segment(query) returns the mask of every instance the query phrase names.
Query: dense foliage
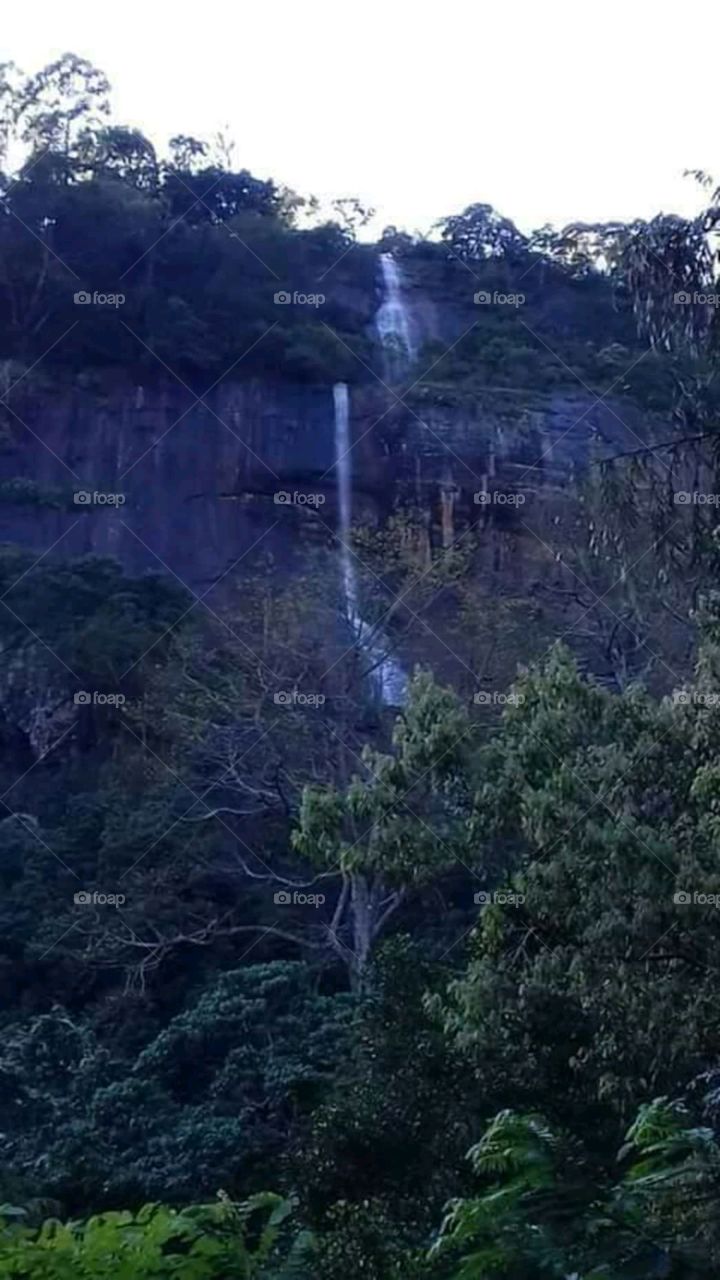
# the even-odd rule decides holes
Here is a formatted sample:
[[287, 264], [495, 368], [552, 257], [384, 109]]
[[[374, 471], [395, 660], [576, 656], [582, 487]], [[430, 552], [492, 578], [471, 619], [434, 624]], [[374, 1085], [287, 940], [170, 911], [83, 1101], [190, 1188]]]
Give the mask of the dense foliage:
[[[7, 1278], [36, 1277], [49, 1280], [129, 1280], [133, 1277], [178, 1277], [184, 1280], [263, 1280], [296, 1280], [306, 1274], [314, 1246], [309, 1233], [291, 1229], [288, 1221], [294, 1208], [291, 1202], [266, 1192], [237, 1205], [221, 1194], [217, 1204], [191, 1206], [179, 1212], [149, 1203], [134, 1214], [127, 1211], [102, 1213], [85, 1221], [63, 1222], [47, 1219], [39, 1229], [24, 1226], [21, 1221], [6, 1228], [0, 1237], [0, 1275]], [[11, 1209], [8, 1216], [23, 1217]]]
[[[5, 396], [14, 383], [51, 388], [55, 379], [78, 379], [82, 385], [108, 385], [120, 374], [141, 382], [166, 376], [208, 389], [233, 369], [243, 376], [278, 376], [299, 381], [364, 381], [378, 370], [377, 354], [368, 334], [379, 291], [376, 249], [358, 236], [370, 214], [355, 199], [338, 200], [324, 220], [315, 201], [233, 166], [233, 149], [222, 136], [210, 144], [184, 135], [172, 138], [165, 157], [139, 132], [112, 122], [108, 82], [90, 63], [68, 54], [32, 77], [7, 64], [0, 71], [0, 164], [5, 153], [8, 170], [0, 175], [0, 314], [4, 335]], [[641, 360], [627, 285], [597, 271], [582, 234], [557, 236], [545, 228], [525, 238], [489, 205], [477, 204], [443, 221], [438, 238], [416, 239], [387, 228], [379, 248], [400, 254], [411, 279], [420, 279], [454, 315], [467, 336], [459, 346], [441, 340], [426, 351], [429, 370], [443, 357], [441, 384], [430, 374], [412, 394], [465, 400], [488, 383], [523, 390], [577, 387], [578, 376], [599, 395], [622, 381], [624, 393], [654, 407], [667, 408], [674, 392], [670, 368]], [[473, 301], [478, 291], [524, 297], [523, 307], [478, 307]], [[323, 299], [318, 305], [276, 305], [278, 293]], [[121, 298], [122, 302], [77, 306], [76, 295]]]

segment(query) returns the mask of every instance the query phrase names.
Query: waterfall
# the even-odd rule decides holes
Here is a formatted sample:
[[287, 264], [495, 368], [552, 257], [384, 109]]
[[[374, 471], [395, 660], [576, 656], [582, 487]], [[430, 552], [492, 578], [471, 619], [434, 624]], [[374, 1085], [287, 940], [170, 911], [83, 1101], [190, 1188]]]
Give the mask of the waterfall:
[[[407, 688], [407, 678], [400, 663], [385, 655], [389, 642], [381, 628], [368, 625], [361, 615], [356, 570], [349, 542], [352, 520], [352, 469], [348, 386], [339, 382], [333, 389], [335, 420], [335, 453], [338, 499], [338, 530], [340, 542], [340, 564], [345, 616], [356, 643], [363, 652], [372, 670], [372, 679], [382, 702], [390, 707], [404, 704]], [[400, 382], [417, 356], [413, 322], [404, 298], [399, 268], [392, 255], [387, 253], [380, 256], [383, 287], [383, 298], [375, 318], [375, 327], [383, 349], [388, 379]]]
[[380, 255], [383, 288], [383, 299], [375, 318], [375, 326], [385, 353], [389, 376], [395, 380], [400, 379], [417, 354], [413, 323], [403, 295], [401, 276], [397, 263], [391, 254], [385, 253]]
[[347, 619], [354, 630], [358, 615], [357, 580], [349, 542], [352, 517], [352, 471], [349, 420], [349, 393], [346, 383], [338, 383], [333, 387], [335, 418], [335, 453], [337, 480], [341, 568], [344, 600]]
[[401, 706], [405, 701], [407, 681], [403, 670], [399, 663], [384, 655], [388, 640], [380, 630], [367, 625], [360, 614], [356, 571], [349, 542], [352, 520], [352, 468], [349, 411], [349, 394], [347, 384], [337, 383], [333, 389], [335, 420], [335, 457], [338, 499], [338, 526], [342, 588], [346, 620], [356, 642], [373, 668], [371, 677], [382, 702], [389, 706]]

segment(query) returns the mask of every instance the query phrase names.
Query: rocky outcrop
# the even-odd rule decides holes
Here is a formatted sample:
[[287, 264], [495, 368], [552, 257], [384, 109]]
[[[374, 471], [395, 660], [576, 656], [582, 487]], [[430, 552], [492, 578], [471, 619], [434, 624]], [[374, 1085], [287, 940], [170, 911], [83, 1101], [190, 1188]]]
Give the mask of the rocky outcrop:
[[[210, 584], [259, 547], [286, 566], [303, 545], [303, 531], [330, 540], [336, 523], [333, 389], [276, 383], [228, 382], [200, 401], [178, 385], [110, 386], [102, 394], [78, 388], [12, 398], [0, 452], [0, 538], [43, 553], [53, 546], [60, 555], [115, 555], [132, 574], [164, 567], [195, 590]], [[451, 542], [454, 531], [477, 516], [477, 494], [490, 487], [523, 494], [527, 503], [564, 492], [571, 478], [602, 451], [633, 448], [656, 428], [639, 410], [582, 395], [500, 398], [495, 392], [461, 408], [415, 392], [407, 402], [394, 401], [383, 386], [350, 388], [355, 508], [363, 519], [380, 520], [401, 503], [426, 511], [439, 545]], [[301, 494], [298, 503], [284, 503], [280, 494]], [[309, 494], [320, 496], [316, 506], [302, 500]]]

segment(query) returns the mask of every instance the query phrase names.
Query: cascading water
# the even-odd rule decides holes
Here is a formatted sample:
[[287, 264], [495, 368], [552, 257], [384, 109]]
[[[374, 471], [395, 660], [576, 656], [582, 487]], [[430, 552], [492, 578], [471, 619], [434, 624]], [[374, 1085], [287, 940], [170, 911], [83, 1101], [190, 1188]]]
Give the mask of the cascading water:
[[358, 616], [357, 603], [357, 579], [349, 545], [352, 511], [352, 480], [349, 421], [349, 396], [347, 384], [339, 383], [333, 387], [335, 416], [335, 454], [337, 478], [341, 567], [346, 615], [353, 629]]
[[371, 668], [371, 677], [377, 688], [381, 701], [387, 706], [401, 706], [405, 699], [407, 681], [402, 667], [385, 653], [387, 642], [381, 631], [366, 624], [359, 611], [357, 577], [349, 542], [352, 517], [352, 470], [349, 413], [349, 395], [347, 385], [339, 382], [333, 388], [335, 417], [335, 458], [337, 478], [341, 575], [346, 618], [357, 644], [363, 650]]
[[[352, 519], [352, 469], [348, 386], [339, 382], [333, 388], [335, 419], [335, 460], [337, 477], [341, 576], [346, 619], [358, 645], [363, 651], [371, 669], [371, 677], [384, 704], [390, 706], [402, 706], [406, 698], [407, 678], [401, 665], [387, 655], [388, 640], [380, 628], [369, 626], [362, 617], [359, 606], [357, 577], [349, 542]], [[387, 376], [394, 381], [401, 380], [417, 356], [413, 322], [403, 295], [402, 282], [397, 264], [391, 254], [381, 254], [380, 261], [383, 284], [383, 299], [376, 315], [375, 326], [384, 353]]]
[[402, 282], [398, 265], [391, 254], [385, 253], [380, 256], [383, 285], [383, 299], [375, 318], [375, 327], [384, 350], [389, 374], [393, 379], [399, 379], [417, 356], [413, 322], [403, 295]]

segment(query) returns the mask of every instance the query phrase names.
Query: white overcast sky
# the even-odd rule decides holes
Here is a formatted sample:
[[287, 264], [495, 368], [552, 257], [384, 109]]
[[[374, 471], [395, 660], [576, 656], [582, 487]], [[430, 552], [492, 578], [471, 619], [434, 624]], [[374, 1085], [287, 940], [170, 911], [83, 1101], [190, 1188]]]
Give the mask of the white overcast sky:
[[142, 130], [162, 149], [174, 132], [207, 137], [225, 126], [236, 142], [237, 165], [323, 199], [355, 194], [378, 210], [377, 224], [426, 230], [434, 220], [477, 200], [490, 203], [525, 229], [544, 224], [651, 216], [658, 211], [695, 212], [702, 198], [683, 168], [703, 168], [720, 177], [714, 57], [720, 23], [717, 4], [687, 0], [672, 7], [668, 0], [564, 0], [468, 1], [367, 0], [355, 5], [334, 0], [236, 0], [225, 5], [212, 0], [13, 0], [3, 22], [3, 53], [29, 72], [70, 49], [105, 69], [114, 87], [115, 117]]

